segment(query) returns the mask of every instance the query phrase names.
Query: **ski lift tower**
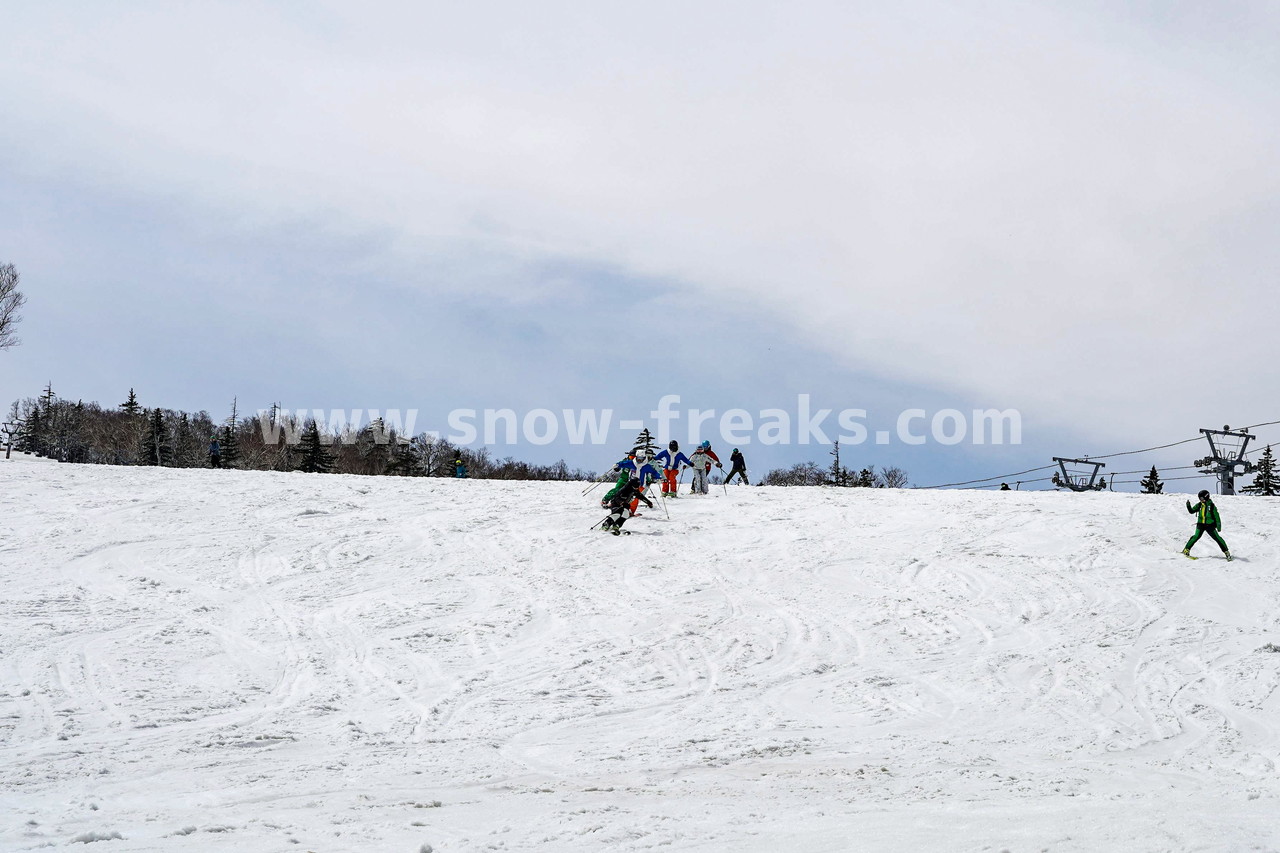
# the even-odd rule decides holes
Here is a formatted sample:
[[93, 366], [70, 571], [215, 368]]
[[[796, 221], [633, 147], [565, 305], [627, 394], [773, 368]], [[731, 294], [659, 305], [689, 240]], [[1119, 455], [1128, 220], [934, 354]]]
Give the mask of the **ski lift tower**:
[[0, 427], [6, 437], [6, 446], [5, 459], [11, 458], [11, 453], [14, 439], [17, 434], [23, 425], [23, 421], [19, 420], [14, 422], [4, 422]]
[[1198, 460], [1193, 464], [1203, 469], [1204, 473], [1215, 474], [1219, 477], [1219, 495], [1235, 495], [1234, 476], [1247, 474], [1256, 470], [1256, 465], [1248, 461], [1244, 457], [1249, 441], [1256, 437], [1243, 431], [1233, 431], [1225, 424], [1222, 430], [1200, 429], [1210, 444], [1211, 455]]
[[[1073, 459], [1053, 457], [1053, 461], [1058, 463], [1061, 474], [1055, 473], [1053, 479], [1053, 485], [1078, 492], [1099, 490], [1105, 487], [1098, 479], [1098, 473], [1106, 464], [1086, 459]], [[1068, 465], [1072, 466], [1069, 471]], [[1086, 470], [1090, 465], [1091, 469]]]

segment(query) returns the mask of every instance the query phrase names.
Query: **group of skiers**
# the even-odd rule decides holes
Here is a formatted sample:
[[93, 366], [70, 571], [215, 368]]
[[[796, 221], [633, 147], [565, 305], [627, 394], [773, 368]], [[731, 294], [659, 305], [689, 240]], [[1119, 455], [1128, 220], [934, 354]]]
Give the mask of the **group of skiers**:
[[[618, 476], [614, 487], [606, 493], [600, 504], [610, 513], [600, 524], [602, 530], [619, 536], [627, 519], [635, 515], [641, 502], [651, 509], [654, 505], [646, 494], [651, 483], [660, 482], [663, 499], [679, 497], [677, 475], [687, 468], [693, 471], [690, 494], [708, 494], [708, 479], [712, 465], [723, 470], [723, 465], [708, 441], [702, 441], [689, 457], [681, 452], [677, 441], [671, 440], [667, 449], [651, 456], [646, 448], [637, 448], [616, 464], [612, 472]], [[1229, 562], [1233, 559], [1227, 544], [1220, 534], [1222, 526], [1221, 516], [1208, 490], [1200, 490], [1197, 504], [1186, 501], [1187, 512], [1197, 516], [1196, 529], [1180, 553], [1192, 559], [1191, 550], [1206, 532], [1217, 544]], [[731, 454], [731, 472], [725, 480], [726, 484], [736, 476], [748, 486], [744, 457], [736, 447]]]
[[[646, 495], [649, 486], [657, 481], [661, 483], [663, 499], [679, 497], [678, 475], [687, 468], [693, 472], [690, 494], [707, 494], [710, 473], [713, 465], [723, 470], [724, 466], [708, 441], [702, 441], [690, 456], [682, 452], [676, 440], [670, 440], [668, 448], [650, 456], [648, 448], [640, 447], [628, 453], [627, 457], [617, 463], [612, 472], [618, 476], [615, 485], [602, 499], [601, 505], [611, 513], [600, 523], [603, 530], [619, 535], [626, 520], [635, 514], [641, 501], [651, 508], [653, 504]], [[738, 476], [742, 484], [749, 485], [744, 456], [735, 447], [730, 457], [731, 469], [725, 483]]]
[[[601, 528], [616, 535], [621, 534], [624, 522], [635, 514], [641, 501], [651, 509], [654, 505], [646, 495], [649, 485], [660, 481], [663, 498], [678, 498], [678, 475], [687, 468], [693, 471], [690, 494], [708, 494], [708, 481], [712, 466], [723, 470], [723, 465], [707, 440], [702, 441], [689, 457], [681, 451], [677, 440], [670, 440], [668, 448], [650, 456], [648, 449], [641, 447], [629, 452], [625, 458], [616, 464], [612, 472], [618, 475], [615, 485], [600, 502], [611, 514], [601, 522]], [[1205, 532], [1216, 542], [1228, 561], [1234, 559], [1220, 533], [1222, 525], [1220, 514], [1207, 489], [1198, 493], [1198, 504], [1186, 501], [1187, 512], [1197, 515], [1196, 529], [1180, 553], [1193, 559], [1190, 551]], [[730, 455], [731, 471], [724, 481], [726, 486], [736, 475], [744, 485], [749, 485], [744, 456], [735, 447]], [[221, 468], [221, 447], [215, 434], [210, 441], [208, 454], [212, 468]], [[456, 478], [466, 478], [466, 465], [460, 453], [453, 461]], [[1001, 483], [1001, 490], [1009, 490], [1008, 484]]]

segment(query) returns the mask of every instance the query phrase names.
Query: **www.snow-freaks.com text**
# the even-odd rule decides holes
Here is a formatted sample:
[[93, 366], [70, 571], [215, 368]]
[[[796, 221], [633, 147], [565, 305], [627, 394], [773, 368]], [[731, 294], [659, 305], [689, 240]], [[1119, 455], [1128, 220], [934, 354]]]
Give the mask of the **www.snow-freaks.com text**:
[[[892, 419], [893, 429], [870, 429], [867, 409], [815, 408], [808, 394], [798, 394], [794, 409], [764, 408], [754, 413], [741, 408], [717, 409], [680, 408], [680, 395], [664, 395], [646, 418], [619, 417], [613, 408], [550, 409], [537, 407], [521, 413], [511, 408], [455, 409], [447, 415], [448, 432], [428, 431], [423, 435], [461, 446], [526, 444], [540, 446], [562, 441], [572, 445], [603, 445], [615, 442], [620, 431], [628, 441], [645, 428], [662, 444], [673, 438], [695, 443], [712, 437], [733, 445], [828, 445], [836, 441], [844, 445], [901, 443], [905, 445], [1020, 444], [1022, 439], [1021, 415], [1016, 409], [940, 409], [932, 412], [921, 408], [904, 409]], [[384, 444], [393, 434], [406, 438], [413, 437], [418, 410], [368, 410], [367, 421], [364, 410], [300, 410], [296, 412], [259, 413], [266, 441], [296, 443], [301, 440], [305, 424], [314, 420], [326, 436], [340, 436], [346, 442], [363, 433]]]

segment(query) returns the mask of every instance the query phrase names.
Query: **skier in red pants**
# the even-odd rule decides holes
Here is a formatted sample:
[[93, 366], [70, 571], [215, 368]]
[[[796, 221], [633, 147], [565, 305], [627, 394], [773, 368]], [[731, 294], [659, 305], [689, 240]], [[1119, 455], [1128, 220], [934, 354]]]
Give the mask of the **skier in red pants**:
[[682, 466], [691, 464], [689, 458], [679, 451], [679, 446], [677, 440], [671, 440], [667, 450], [662, 451], [655, 455], [654, 462], [662, 462], [664, 478], [662, 488], [663, 497], [677, 497], [677, 475]]

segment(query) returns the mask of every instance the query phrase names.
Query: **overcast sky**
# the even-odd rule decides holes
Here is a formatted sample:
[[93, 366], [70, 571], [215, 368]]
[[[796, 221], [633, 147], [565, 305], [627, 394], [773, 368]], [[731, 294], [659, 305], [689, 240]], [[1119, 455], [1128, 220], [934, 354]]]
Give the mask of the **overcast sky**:
[[[452, 408], [609, 408], [640, 417], [670, 392], [687, 408], [792, 408], [803, 393], [820, 406], [866, 408], [873, 431], [907, 408], [1017, 408], [1024, 418], [1021, 448], [863, 446], [851, 462], [906, 467], [916, 483], [999, 473], [1064, 455], [1109, 453], [1194, 436], [1200, 427], [1277, 421], [1276, 283], [1280, 249], [1280, 8], [1272, 3], [655, 3], [614, 7], [588, 3], [53, 3], [7, 8], [0, 77], [0, 258], [18, 266], [28, 299], [19, 347], [0, 355], [0, 395], [34, 397], [48, 380], [61, 395], [117, 405], [134, 386], [144, 404], [225, 414], [234, 395], [245, 406], [419, 408], [418, 429], [443, 428]], [[630, 436], [607, 448], [499, 448], [497, 453], [601, 467]], [[826, 456], [814, 446], [755, 449], [754, 468]]]

